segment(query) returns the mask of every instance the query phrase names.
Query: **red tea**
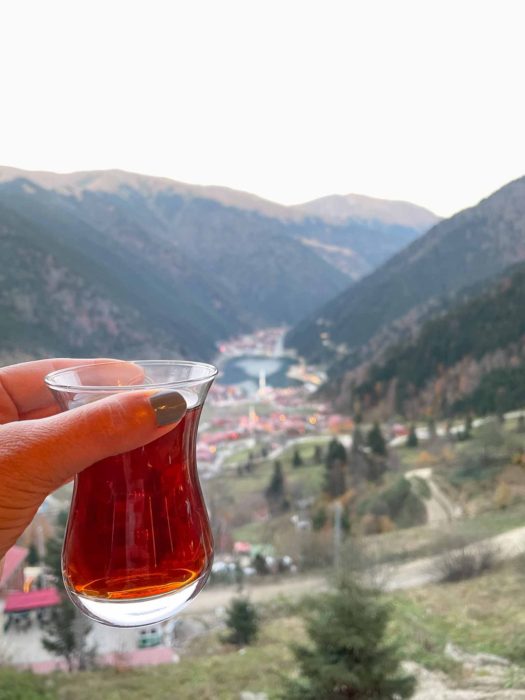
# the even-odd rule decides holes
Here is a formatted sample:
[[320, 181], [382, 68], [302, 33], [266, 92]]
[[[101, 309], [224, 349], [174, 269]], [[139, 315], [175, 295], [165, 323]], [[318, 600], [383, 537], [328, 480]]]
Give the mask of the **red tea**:
[[209, 522], [196, 471], [196, 435], [201, 406], [189, 410], [183, 420], [168, 434], [144, 447], [96, 463], [78, 476], [64, 546], [64, 576], [76, 593], [85, 596], [117, 600], [143, 598], [173, 592], [192, 583], [208, 572], [211, 566], [213, 548]]

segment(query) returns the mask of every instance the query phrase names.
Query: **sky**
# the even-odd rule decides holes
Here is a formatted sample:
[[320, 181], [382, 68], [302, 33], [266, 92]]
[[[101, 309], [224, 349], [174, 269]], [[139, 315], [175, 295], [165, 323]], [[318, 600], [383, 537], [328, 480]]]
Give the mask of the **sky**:
[[194, 183], [224, 185], [289, 205], [336, 193], [356, 193], [415, 202], [445, 217], [474, 204], [509, 181], [525, 174], [524, 1], [520, 0], [37, 0], [0, 1], [0, 164], [68, 173], [75, 170], [118, 168]]

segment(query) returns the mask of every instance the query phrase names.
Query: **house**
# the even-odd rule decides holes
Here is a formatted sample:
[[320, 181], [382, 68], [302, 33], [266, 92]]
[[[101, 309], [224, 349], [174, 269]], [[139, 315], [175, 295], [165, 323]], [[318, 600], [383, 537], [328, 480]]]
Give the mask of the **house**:
[[5, 598], [8, 593], [12, 591], [23, 591], [24, 583], [24, 564], [27, 558], [29, 551], [27, 548], [16, 545], [10, 548], [4, 558], [3, 567], [0, 572], [0, 598]]

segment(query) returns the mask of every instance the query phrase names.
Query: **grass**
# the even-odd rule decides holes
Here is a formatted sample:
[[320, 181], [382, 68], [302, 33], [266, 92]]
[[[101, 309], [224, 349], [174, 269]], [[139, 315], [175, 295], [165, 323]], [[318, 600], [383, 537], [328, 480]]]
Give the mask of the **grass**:
[[[292, 446], [286, 449], [278, 459], [282, 464], [287, 484], [288, 492], [293, 495], [299, 493], [301, 498], [316, 496], [321, 492], [324, 478], [324, 464], [312, 464], [316, 444], [324, 444], [325, 440], [313, 438], [307, 442], [298, 446]], [[252, 450], [245, 449], [234, 453], [228, 458], [227, 467], [222, 473], [204, 484], [204, 489], [212, 489], [216, 486], [225, 486], [228, 494], [235, 502], [248, 495], [263, 495], [272, 475], [274, 460], [259, 461], [255, 463], [251, 472], [239, 475], [235, 467], [244, 465], [250, 451], [257, 453], [256, 448]], [[298, 449], [305, 463], [302, 467], [294, 468], [292, 462], [294, 450]]]
[[518, 564], [508, 565], [478, 578], [452, 584], [437, 585], [393, 596], [394, 612], [391, 633], [404, 644], [407, 656], [430, 668], [446, 668], [449, 663], [442, 653], [446, 642], [450, 641], [466, 651], [492, 653], [508, 658], [520, 665], [525, 665], [525, 595], [524, 576]]
[[[178, 664], [135, 670], [106, 669], [80, 674], [54, 674], [45, 681], [52, 700], [91, 700], [98, 697], [108, 700], [167, 700], [175, 697], [179, 700], [233, 700], [244, 690], [267, 693], [271, 700], [276, 700], [284, 676], [293, 673], [295, 666], [289, 644], [304, 642], [305, 636], [300, 611], [310, 605], [306, 601], [290, 603], [280, 598], [261, 607], [262, 626], [257, 642], [242, 652], [221, 643], [218, 631], [197, 639]], [[411, 659], [429, 668], [443, 671], [456, 679], [462, 678], [461, 667], [444, 655], [445, 644], [450, 641], [468, 653], [482, 652], [497, 654], [510, 659], [519, 666], [525, 667], [525, 577], [524, 562], [520, 560], [472, 580], [395, 593], [388, 596], [392, 612], [388, 633], [389, 639], [402, 645], [402, 658]], [[516, 686], [523, 683], [523, 674], [517, 673], [510, 681]], [[0, 690], [6, 672], [0, 669]]]
[[422, 557], [437, 555], [452, 547], [477, 542], [521, 526], [525, 525], [525, 503], [521, 502], [502, 510], [493, 510], [471, 518], [460, 519], [441, 526], [438, 530], [424, 526], [364, 537], [359, 541], [364, 553], [377, 563], [399, 563]]
[[[201, 649], [195, 649], [178, 664], [170, 666], [165, 665], [150, 669], [120, 671], [109, 669], [81, 674], [82, 683], [77, 674], [55, 674], [52, 678], [52, 688], [58, 700], [92, 700], [95, 696], [108, 700], [167, 700], [173, 698], [180, 700], [231, 700], [238, 697], [241, 691], [266, 692], [270, 699], [275, 699], [283, 676], [292, 672], [294, 664], [288, 644], [303, 637], [301, 620], [296, 617], [283, 617], [264, 623], [257, 643], [240, 652], [233, 647], [220, 645], [216, 636], [200, 642]], [[211, 647], [211, 653], [207, 653], [206, 646]]]
[[243, 447], [233, 452], [228, 457], [224, 462], [224, 467], [243, 466], [248, 461], [250, 454], [252, 454], [256, 451], [252, 448]]

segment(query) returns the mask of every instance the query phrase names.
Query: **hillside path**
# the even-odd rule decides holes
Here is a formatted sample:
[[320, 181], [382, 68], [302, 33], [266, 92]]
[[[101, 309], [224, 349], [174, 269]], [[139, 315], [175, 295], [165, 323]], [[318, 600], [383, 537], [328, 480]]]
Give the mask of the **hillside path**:
[[405, 478], [409, 479], [418, 478], [424, 480], [428, 485], [430, 492], [430, 498], [424, 499], [424, 503], [427, 511], [427, 524], [434, 526], [451, 521], [462, 516], [462, 511], [460, 507], [453, 503], [443, 491], [435, 482], [433, 478], [433, 473], [430, 467], [416, 469], [406, 472]]

